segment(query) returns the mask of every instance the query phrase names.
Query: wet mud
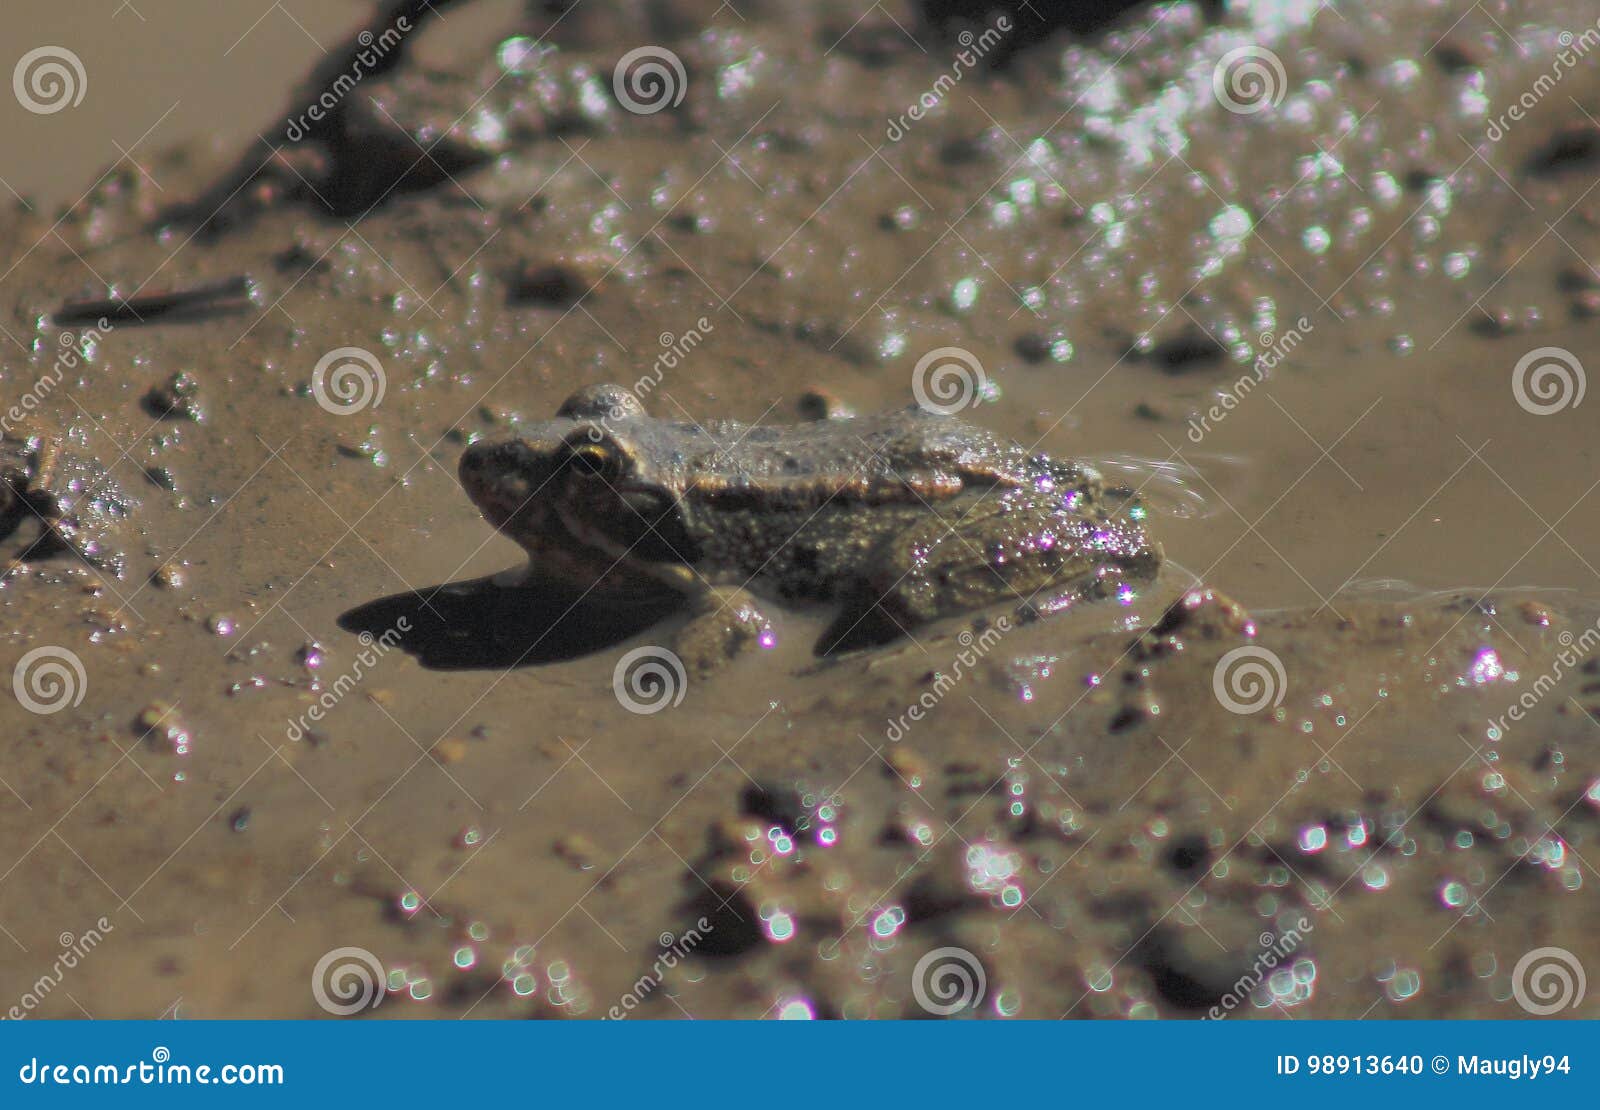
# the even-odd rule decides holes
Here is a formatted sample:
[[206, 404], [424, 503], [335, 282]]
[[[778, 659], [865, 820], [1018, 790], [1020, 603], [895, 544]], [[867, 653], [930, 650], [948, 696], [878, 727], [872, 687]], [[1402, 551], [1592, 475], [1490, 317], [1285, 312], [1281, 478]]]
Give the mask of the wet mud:
[[[1600, 307], [1600, 70], [1585, 4], [1391, 4], [1347, 16], [1317, 6], [1067, 5], [1045, 25], [1029, 5], [680, 3], [434, 4], [317, 28], [327, 56], [283, 77], [251, 140], [142, 147], [60, 212], [1, 193], [0, 382], [4, 389], [0, 706], [0, 1012], [49, 1017], [315, 1017], [329, 1014], [326, 956], [359, 948], [382, 989], [366, 1017], [1594, 1017], [1596, 999], [1530, 1006], [1526, 958], [1551, 947], [1592, 970], [1600, 804], [1600, 584], [1592, 401], [1582, 402]], [[703, 678], [656, 665], [687, 613], [512, 582], [524, 552], [485, 523], [456, 480], [464, 447], [542, 421], [577, 387], [621, 381], [666, 420], [791, 423], [835, 403], [865, 413], [931, 400], [1051, 457], [1088, 460], [1137, 493], [1167, 557], [1158, 579], [1127, 595], [1030, 622], [1001, 604], [868, 649], [818, 657], [827, 606], [774, 607], [774, 641]], [[631, 86], [617, 63], [646, 46], [678, 60]]]

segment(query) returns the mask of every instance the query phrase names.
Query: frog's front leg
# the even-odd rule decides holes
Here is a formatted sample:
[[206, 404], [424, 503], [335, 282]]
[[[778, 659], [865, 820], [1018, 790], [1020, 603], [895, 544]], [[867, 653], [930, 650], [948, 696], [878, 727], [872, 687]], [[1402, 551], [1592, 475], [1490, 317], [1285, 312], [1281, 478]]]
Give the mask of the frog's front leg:
[[770, 630], [770, 623], [757, 606], [755, 597], [742, 587], [716, 586], [702, 583], [702, 588], [685, 594], [692, 610], [688, 621], [674, 636], [673, 648], [691, 674], [706, 675], [726, 664], [754, 641]]
[[879, 551], [864, 599], [888, 624], [906, 630], [934, 619], [1010, 601], [1022, 615], [1056, 612], [1077, 602], [1111, 596], [1123, 583], [1153, 580], [1163, 556], [1128, 505], [1110, 514], [1091, 490], [1048, 484], [1040, 488], [1021, 488], [937, 504], [935, 511], [888, 539]]

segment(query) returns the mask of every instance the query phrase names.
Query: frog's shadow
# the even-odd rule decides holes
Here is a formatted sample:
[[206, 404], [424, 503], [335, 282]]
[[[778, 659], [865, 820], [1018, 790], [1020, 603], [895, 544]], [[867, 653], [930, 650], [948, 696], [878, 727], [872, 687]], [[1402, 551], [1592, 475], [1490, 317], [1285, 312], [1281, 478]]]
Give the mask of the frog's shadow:
[[662, 620], [681, 607], [671, 598], [620, 607], [585, 601], [581, 596], [543, 586], [502, 585], [489, 578], [443, 584], [389, 596], [354, 607], [339, 617], [339, 626], [347, 632], [366, 635], [404, 650], [426, 668], [440, 670], [501, 669], [563, 662], [612, 647]]

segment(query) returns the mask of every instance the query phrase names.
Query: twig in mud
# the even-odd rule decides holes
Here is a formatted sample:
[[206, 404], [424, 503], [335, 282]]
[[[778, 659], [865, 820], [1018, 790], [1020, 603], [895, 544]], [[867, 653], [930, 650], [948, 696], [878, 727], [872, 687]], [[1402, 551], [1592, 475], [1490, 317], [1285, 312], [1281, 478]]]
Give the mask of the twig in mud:
[[116, 297], [100, 300], [68, 303], [52, 315], [52, 323], [60, 328], [91, 324], [103, 319], [114, 323], [127, 324], [154, 323], [163, 318], [187, 320], [205, 319], [220, 314], [243, 311], [249, 307], [254, 283], [248, 276], [240, 276], [183, 290], [164, 291], [131, 298]]

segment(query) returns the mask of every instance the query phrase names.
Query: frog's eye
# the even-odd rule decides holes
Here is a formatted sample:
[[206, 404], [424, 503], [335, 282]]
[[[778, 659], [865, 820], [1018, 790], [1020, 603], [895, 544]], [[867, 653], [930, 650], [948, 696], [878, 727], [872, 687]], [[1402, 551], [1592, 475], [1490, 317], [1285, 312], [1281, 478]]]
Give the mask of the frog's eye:
[[592, 442], [584, 442], [572, 446], [572, 455], [578, 466], [579, 473], [609, 482], [622, 477], [623, 461], [620, 452], [610, 445]]

